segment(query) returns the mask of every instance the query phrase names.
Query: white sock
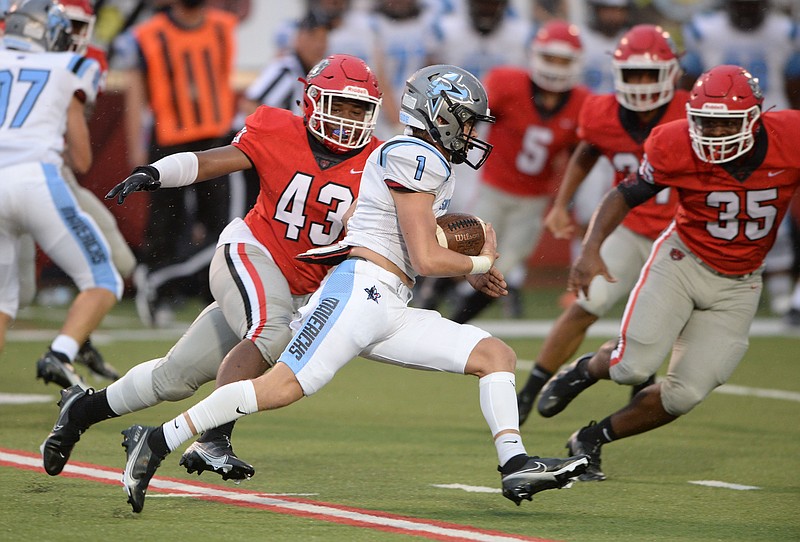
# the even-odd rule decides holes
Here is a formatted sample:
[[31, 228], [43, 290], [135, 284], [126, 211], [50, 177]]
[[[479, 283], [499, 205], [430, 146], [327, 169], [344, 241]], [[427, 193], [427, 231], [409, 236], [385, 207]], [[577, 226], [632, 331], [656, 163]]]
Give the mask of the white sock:
[[[237, 419], [247, 414], [258, 412], [258, 407], [255, 390], [252, 381], [246, 380], [228, 384], [217, 389], [207, 398], [193, 406], [186, 412], [191, 420], [196, 430], [195, 434], [217, 427], [223, 424]], [[170, 451], [174, 451], [180, 444], [193, 436], [182, 413], [181, 415], [163, 425], [164, 432]]]
[[135, 366], [119, 379], [108, 386], [106, 390], [106, 397], [110, 407], [116, 414], [122, 415], [141, 410], [160, 403], [153, 389], [152, 372], [161, 357]]
[[519, 419], [515, 388], [515, 374], [510, 372], [494, 372], [479, 379], [480, 407], [494, 437], [503, 431], [508, 431], [494, 441], [497, 450], [499, 465], [503, 466], [510, 458], [520, 454], [527, 454], [519, 433]]
[[50, 349], [56, 352], [66, 355], [70, 362], [73, 362], [79, 350], [79, 345], [73, 338], [63, 334], [60, 334], [55, 338], [51, 344]]
[[192, 432], [189, 425], [185, 419], [183, 414], [180, 415], [162, 426], [166, 442], [168, 447], [171, 452], [178, 448], [181, 444], [193, 436]]

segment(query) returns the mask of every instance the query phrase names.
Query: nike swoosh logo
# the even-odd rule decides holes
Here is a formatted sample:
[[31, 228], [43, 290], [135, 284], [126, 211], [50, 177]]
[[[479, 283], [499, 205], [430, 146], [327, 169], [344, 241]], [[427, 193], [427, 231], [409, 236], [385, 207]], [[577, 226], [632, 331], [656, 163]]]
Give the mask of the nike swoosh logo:
[[363, 170], [356, 170], [352, 168], [351, 167], [350, 173], [353, 174], [358, 174], [363, 173]]
[[784, 172], [786, 170], [780, 170], [778, 171], [772, 171], [768, 172], [768, 177], [770, 177], [770, 178], [778, 175]]
[[540, 462], [536, 462], [534, 466], [528, 467], [518, 473], [529, 473], [546, 472], [547, 468], [546, 465]]
[[145, 442], [145, 438], [140, 438], [133, 450], [129, 455], [123, 475], [123, 482], [130, 496], [131, 487], [137, 486], [138, 480], [133, 477], [132, 473], [136, 463], [136, 459], [138, 458], [139, 452]]
[[506, 444], [517, 443], [520, 441], [516, 440], [511, 440], [509, 441], [504, 441], [503, 444]]
[[242, 407], [238, 407], [237, 405], [236, 412], [242, 415], [247, 415], [247, 412], [245, 412], [240, 409]]
[[177, 420], [174, 420], [174, 427], [175, 429], [179, 429], [179, 425]]
[[59, 424], [58, 424], [54, 426], [52, 432], [56, 432], [61, 430], [63, 427], [63, 425]]

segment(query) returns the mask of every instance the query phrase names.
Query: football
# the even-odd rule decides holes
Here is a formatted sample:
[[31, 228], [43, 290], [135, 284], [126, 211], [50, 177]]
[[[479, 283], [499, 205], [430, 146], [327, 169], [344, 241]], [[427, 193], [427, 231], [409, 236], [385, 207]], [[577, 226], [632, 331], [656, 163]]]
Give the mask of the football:
[[461, 213], [451, 213], [440, 216], [437, 220], [436, 237], [441, 246], [468, 256], [477, 256], [483, 247], [485, 239], [485, 224], [481, 219], [473, 215]]

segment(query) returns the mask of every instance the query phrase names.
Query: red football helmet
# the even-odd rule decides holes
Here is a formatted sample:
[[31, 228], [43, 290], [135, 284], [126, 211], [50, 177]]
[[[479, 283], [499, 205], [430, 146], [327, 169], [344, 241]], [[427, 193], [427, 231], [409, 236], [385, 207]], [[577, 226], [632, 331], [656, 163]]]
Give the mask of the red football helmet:
[[[621, 38], [614, 53], [613, 64], [616, 96], [619, 103], [624, 107], [633, 111], [648, 111], [653, 110], [672, 100], [676, 82], [680, 72], [676, 48], [668, 32], [657, 26], [644, 24], [635, 26]], [[649, 72], [654, 72], [656, 82], [635, 83], [627, 80], [637, 72]]]
[[88, 0], [59, 0], [72, 24], [71, 42], [68, 50], [74, 51], [82, 55], [86, 53], [87, 48], [91, 39], [96, 18], [91, 2]]
[[545, 90], [553, 92], [564, 92], [573, 88], [578, 82], [581, 76], [582, 64], [582, 47], [578, 27], [560, 20], [555, 20], [548, 23], [538, 31], [530, 49], [530, 61], [531, 77], [535, 84]]
[[763, 96], [757, 79], [742, 67], [731, 65], [722, 65], [714, 68], [700, 76], [692, 89], [687, 107], [688, 127], [694, 153], [702, 160], [709, 163], [722, 163], [730, 161], [748, 152], [755, 143], [754, 130], [761, 113]]
[[[306, 78], [303, 104], [304, 114], [308, 129], [322, 140], [323, 144], [334, 152], [341, 153], [364, 147], [370, 140], [375, 127], [382, 99], [377, 79], [368, 66], [360, 59], [351, 55], [337, 54], [326, 57], [310, 70]], [[363, 121], [342, 118], [332, 113], [333, 102], [338, 99], [356, 100], [364, 103], [366, 114]]]

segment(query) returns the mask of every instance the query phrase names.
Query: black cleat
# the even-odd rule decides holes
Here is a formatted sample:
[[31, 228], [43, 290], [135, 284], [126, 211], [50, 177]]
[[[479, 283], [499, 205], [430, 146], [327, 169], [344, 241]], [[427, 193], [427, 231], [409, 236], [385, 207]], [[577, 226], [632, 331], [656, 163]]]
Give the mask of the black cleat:
[[589, 462], [585, 472], [577, 478], [581, 481], [602, 481], [606, 479], [606, 475], [601, 471], [601, 444], [591, 442], [582, 438], [581, 434], [587, 429], [595, 425], [593, 420], [589, 425], [573, 433], [567, 442], [566, 447], [569, 453], [574, 455], [579, 454], [583, 454], [589, 458]]
[[106, 362], [98, 350], [94, 347], [88, 338], [81, 347], [75, 359], [75, 362], [86, 366], [93, 375], [99, 378], [103, 378], [108, 380], [115, 381], [120, 378], [119, 372], [111, 365]]
[[196, 441], [185, 451], [180, 460], [179, 464], [185, 467], [190, 474], [196, 471], [199, 475], [206, 470], [212, 471], [222, 476], [223, 480], [233, 480], [238, 481], [250, 479], [255, 473], [254, 467], [238, 458], [235, 454], [228, 437], [224, 437], [205, 442]]
[[519, 419], [519, 425], [521, 426], [528, 418], [533, 408], [533, 406], [537, 395], [522, 391], [517, 396]]
[[564, 459], [558, 458], [549, 458], [529, 457], [527, 462], [519, 469], [513, 472], [501, 475], [503, 496], [511, 500], [519, 506], [522, 500], [532, 500], [533, 495], [544, 490], [568, 488], [577, 477], [584, 473], [588, 464], [588, 456], [580, 455]]
[[597, 380], [593, 378], [584, 376], [583, 365], [593, 357], [595, 353], [589, 353], [579, 358], [559, 371], [554, 377], [550, 379], [541, 391], [537, 407], [539, 413], [544, 417], [549, 418], [563, 411], [574, 398], [587, 388], [594, 384]]
[[48, 350], [37, 362], [37, 378], [42, 378], [45, 384], [53, 382], [64, 388], [68, 388], [75, 385], [79, 385], [82, 389], [87, 387], [80, 375], [75, 372], [74, 368], [64, 355]]
[[146, 492], [150, 481], [164, 458], [159, 456], [152, 451], [147, 442], [149, 435], [158, 428], [138, 425], [134, 425], [122, 431], [124, 438], [122, 444], [126, 449], [127, 460], [122, 481], [134, 513], [139, 513], [143, 509]]
[[77, 426], [70, 418], [70, 410], [77, 400], [95, 391], [90, 388], [85, 390], [77, 384], [61, 390], [61, 400], [57, 403], [61, 408], [55, 424], [52, 430], [40, 447], [45, 471], [51, 476], [55, 476], [61, 473], [70, 456], [75, 444], [79, 441], [81, 435], [87, 428]]

